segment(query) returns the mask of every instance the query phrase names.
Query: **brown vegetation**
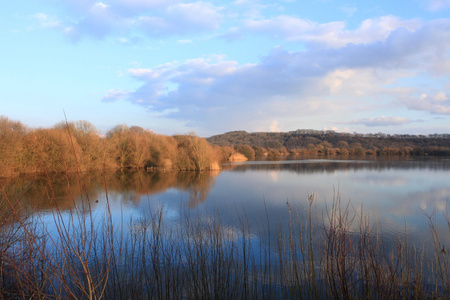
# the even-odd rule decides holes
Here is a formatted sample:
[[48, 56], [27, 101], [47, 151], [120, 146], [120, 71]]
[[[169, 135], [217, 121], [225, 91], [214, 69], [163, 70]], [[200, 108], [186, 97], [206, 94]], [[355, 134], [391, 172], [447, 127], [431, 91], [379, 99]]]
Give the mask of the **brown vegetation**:
[[264, 132], [248, 133], [244, 131], [236, 131], [210, 137], [206, 140], [215, 145], [234, 147], [240, 152], [247, 156], [249, 149], [244, 147], [249, 146], [253, 149], [256, 156], [270, 155], [273, 157], [289, 154], [296, 155], [351, 155], [356, 156], [367, 155], [390, 156], [403, 156], [412, 155], [421, 156], [425, 155], [440, 156], [450, 156], [450, 134], [412, 135], [390, 135], [381, 133], [371, 134], [359, 134], [339, 133], [332, 131], [302, 130], [287, 132]]
[[233, 148], [229, 151], [221, 151], [220, 147], [210, 145], [205, 139], [199, 137], [194, 134], [171, 136], [160, 135], [137, 126], [118, 125], [107, 132], [105, 137], [100, 136], [98, 132], [92, 124], [86, 121], [70, 122], [60, 122], [52, 128], [29, 129], [19, 122], [13, 121], [5, 117], [0, 117], [0, 177], [26, 173], [47, 172], [81, 171], [114, 168], [149, 168], [160, 167], [169, 169], [188, 170], [194, 170], [217, 169], [221, 160], [227, 160], [228, 156], [235, 152]]
[[78, 171], [106, 169], [141, 168], [159, 168], [182, 170], [200, 170], [220, 168], [220, 161], [251, 160], [263, 157], [267, 159], [276, 160], [289, 155], [324, 155], [359, 156], [363, 155], [382, 156], [433, 155], [450, 155], [450, 135], [410, 136], [400, 135], [392, 136], [382, 134], [366, 135], [337, 133], [330, 131], [301, 130], [285, 133], [248, 133], [244, 131], [232, 132], [206, 139], [198, 137], [193, 133], [185, 135], [165, 136], [137, 126], [118, 125], [109, 130], [103, 138], [94, 126], [86, 121], [69, 122], [63, 121], [50, 128], [31, 129], [16, 121], [0, 116], [0, 178], [24, 173]]
[[248, 160], [246, 156], [240, 153], [234, 153], [236, 154], [232, 154], [229, 158], [229, 161], [232, 162], [242, 161], [246, 161]]

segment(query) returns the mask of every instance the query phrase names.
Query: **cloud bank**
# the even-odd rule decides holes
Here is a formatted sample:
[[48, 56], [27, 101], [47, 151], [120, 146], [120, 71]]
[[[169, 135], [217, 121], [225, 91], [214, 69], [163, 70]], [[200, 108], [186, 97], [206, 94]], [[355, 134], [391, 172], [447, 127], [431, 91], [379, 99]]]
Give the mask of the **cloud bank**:
[[[59, 19], [48, 14], [34, 15], [43, 28], [60, 30], [65, 36], [78, 43], [88, 37], [99, 43], [110, 39], [125, 45], [136, 42], [152, 44], [149, 48], [160, 42], [174, 45], [174, 60], [148, 65], [142, 57], [138, 67], [127, 68], [128, 79], [133, 79], [140, 86], [126, 89], [110, 86], [101, 99], [104, 103], [127, 101], [141, 107], [152, 115], [183, 122], [186, 126], [212, 132], [220, 132], [237, 129], [258, 130], [293, 129], [307, 126], [332, 128], [339, 124], [385, 127], [407, 125], [423, 118], [450, 115], [450, 84], [450, 19], [407, 19], [388, 14], [364, 19], [350, 29], [346, 21], [319, 22], [300, 17], [282, 8], [288, 1], [273, 3], [254, 0], [237, 0], [228, 2], [166, 0], [64, 0], [67, 16]], [[250, 64], [233, 56], [248, 39], [272, 46]], [[421, 5], [434, 12], [450, 9], [449, 0], [424, 0]], [[204, 46], [207, 50], [190, 53], [178, 61], [175, 52]], [[359, 14], [359, 7], [341, 6], [339, 10], [350, 16]], [[227, 53], [225, 47], [233, 49]]]
[[[422, 94], [416, 98], [417, 89], [404, 84], [402, 90], [398, 86], [404, 78], [413, 78], [425, 73], [429, 76], [449, 76], [450, 20], [438, 20], [426, 22], [400, 20], [389, 16], [373, 20], [367, 20], [355, 31], [336, 30], [336, 24], [321, 26], [298, 22], [299, 34], [295, 37], [310, 43], [314, 31], [322, 31], [322, 35], [316, 35], [313, 46], [301, 51], [288, 51], [278, 46], [256, 64], [239, 64], [235, 61], [216, 57], [191, 59], [180, 63], [172, 63], [144, 69], [130, 69], [128, 74], [143, 83], [139, 88], [128, 95], [128, 100], [154, 112], [169, 112], [165, 116], [183, 120], [193, 126], [223, 130], [236, 121], [251, 128], [269, 128], [275, 119], [295, 119], [317, 115], [337, 115], [356, 111], [366, 106], [376, 107], [377, 97], [389, 94], [394, 104], [412, 110], [419, 110], [437, 114], [450, 114], [450, 103], [446, 92], [440, 92], [435, 95]], [[381, 117], [357, 119], [350, 113], [349, 117], [357, 120], [352, 124], [363, 124], [369, 126], [389, 126], [409, 123], [409, 119], [400, 116], [395, 118]], [[345, 35], [345, 38], [327, 38], [331, 33]], [[283, 27], [274, 26], [272, 31], [284, 31]], [[258, 22], [259, 26], [270, 27], [266, 22]], [[286, 33], [283, 38], [290, 40], [293, 35]]]
[[412, 121], [411, 120], [400, 117], [392, 117], [380, 116], [382, 117], [370, 118], [365, 118], [356, 120], [351, 122], [351, 124], [361, 124], [369, 127], [390, 126], [398, 126], [410, 123]]
[[74, 41], [78, 41], [86, 36], [97, 39], [103, 39], [112, 35], [142, 35], [153, 38], [165, 37], [169, 35], [183, 36], [187, 34], [209, 32], [217, 28], [222, 21], [221, 8], [209, 2], [198, 1], [185, 3], [184, 1], [170, 0], [131, 0], [127, 1], [121, 0], [111, 0], [106, 3], [87, 0], [66, 0], [67, 12], [76, 21], [61, 23], [60, 27], [66, 36]]

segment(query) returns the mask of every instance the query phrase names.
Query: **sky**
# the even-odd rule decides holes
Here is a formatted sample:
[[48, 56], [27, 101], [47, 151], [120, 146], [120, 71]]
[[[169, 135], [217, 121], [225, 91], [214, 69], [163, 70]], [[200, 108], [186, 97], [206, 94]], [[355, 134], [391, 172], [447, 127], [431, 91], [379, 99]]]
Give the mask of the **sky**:
[[380, 0], [376, 1], [296, 0], [265, 1], [261, 0], [206, 1], [158, 0], [16, 0], [4, 2], [0, 11], [0, 114], [33, 128], [53, 126], [66, 118], [70, 121], [87, 120], [103, 134], [117, 125], [139, 126], [166, 135], [191, 133], [205, 137], [237, 130], [250, 132], [273, 131], [290, 131], [298, 129], [333, 130], [340, 132], [407, 134], [450, 133], [450, 0]]

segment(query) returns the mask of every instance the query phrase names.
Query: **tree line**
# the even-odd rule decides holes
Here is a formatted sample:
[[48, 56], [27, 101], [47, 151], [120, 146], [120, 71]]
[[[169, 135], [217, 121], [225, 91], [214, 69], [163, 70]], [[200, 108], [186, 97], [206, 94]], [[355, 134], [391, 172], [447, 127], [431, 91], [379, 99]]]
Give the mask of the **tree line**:
[[231, 160], [238, 154], [245, 159], [251, 160], [262, 157], [270, 159], [277, 159], [289, 155], [415, 155], [450, 156], [450, 134], [437, 134], [425, 136], [373, 134], [357, 134], [339, 133], [332, 131], [302, 130], [274, 133], [270, 132], [249, 133], [242, 131], [230, 132], [205, 139], [193, 134], [166, 136], [138, 126], [116, 125], [103, 136], [97, 130], [89, 121], [61, 122], [50, 128], [30, 128], [18, 121], [11, 120], [4, 116], [0, 116], [0, 177], [15, 175], [23, 173], [79, 171], [115, 168], [119, 169], [132, 168], [153, 168], [157, 167], [181, 170], [194, 170], [219, 169], [221, 162]]
[[390, 155], [411, 155], [450, 156], [450, 134], [412, 135], [392, 135], [380, 133], [373, 134], [343, 133], [338, 133], [334, 131], [302, 130], [287, 132], [263, 132], [249, 133], [245, 131], [235, 131], [213, 136], [207, 139], [211, 144], [222, 146], [232, 146], [238, 149], [245, 148], [247, 152], [251, 152], [250, 147], [254, 151], [253, 155], [264, 153], [275, 156], [292, 154], [297, 155], [315, 155], [319, 154], [330, 155], [377, 155], [381, 156]]
[[155, 167], [172, 168], [180, 170], [201, 170], [218, 168], [219, 162], [227, 157], [233, 150], [228, 147], [213, 146], [204, 139], [192, 134], [169, 136], [157, 134], [152, 131], [136, 126], [118, 125], [108, 131], [105, 136], [101, 136], [95, 127], [87, 121], [61, 122], [50, 128], [41, 128], [33, 129], [29, 128], [18, 121], [14, 121], [0, 115], [0, 177], [15, 175], [23, 173], [80, 171], [108, 168], [150, 168]]

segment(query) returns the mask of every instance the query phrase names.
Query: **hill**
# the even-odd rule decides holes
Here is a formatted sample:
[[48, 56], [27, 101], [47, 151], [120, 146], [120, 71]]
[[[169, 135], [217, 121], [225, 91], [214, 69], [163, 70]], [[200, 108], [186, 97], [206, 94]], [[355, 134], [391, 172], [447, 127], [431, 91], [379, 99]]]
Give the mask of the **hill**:
[[328, 152], [333, 148], [335, 153], [345, 149], [348, 151], [359, 149], [357, 152], [366, 151], [379, 154], [388, 151], [396, 152], [401, 151], [406, 154], [425, 155], [450, 155], [450, 134], [410, 135], [392, 135], [381, 133], [370, 134], [346, 133], [340, 133], [333, 131], [324, 131], [305, 129], [299, 129], [299, 130], [287, 132], [261, 132], [249, 133], [245, 131], [235, 131], [209, 137], [207, 141], [212, 144], [222, 146], [232, 146], [237, 147], [241, 145], [247, 145], [258, 148], [279, 149], [285, 149], [291, 152], [294, 149], [316, 149], [319, 153]]

